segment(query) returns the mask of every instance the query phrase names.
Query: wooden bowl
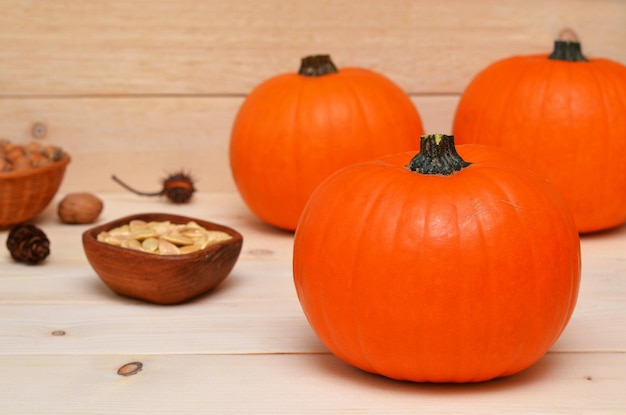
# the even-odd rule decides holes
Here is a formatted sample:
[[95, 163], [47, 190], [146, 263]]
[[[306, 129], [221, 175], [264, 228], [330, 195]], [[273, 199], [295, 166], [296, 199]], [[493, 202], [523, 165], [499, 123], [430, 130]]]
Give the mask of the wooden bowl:
[[70, 156], [64, 152], [61, 159], [45, 166], [23, 170], [4, 172], [0, 173], [0, 230], [32, 219], [44, 210], [55, 196], [63, 179], [66, 168], [70, 161]]
[[[86, 230], [82, 236], [83, 247], [89, 262], [101, 280], [113, 291], [120, 295], [158, 304], [176, 304], [184, 302], [205, 293], [220, 284], [228, 275], [236, 263], [242, 247], [243, 237], [237, 231], [222, 225], [193, 218], [163, 213], [143, 213], [124, 217]], [[196, 252], [174, 255], [161, 255], [113, 245], [96, 240], [98, 234], [126, 224], [135, 219], [160, 222], [169, 221], [174, 224], [184, 224], [192, 220], [208, 230], [219, 230], [227, 233], [233, 238], [206, 247]]]

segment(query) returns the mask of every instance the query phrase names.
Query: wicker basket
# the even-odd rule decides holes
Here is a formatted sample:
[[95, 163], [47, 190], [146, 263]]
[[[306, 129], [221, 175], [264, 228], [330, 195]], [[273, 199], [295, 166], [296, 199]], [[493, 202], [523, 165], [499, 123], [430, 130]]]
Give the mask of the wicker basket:
[[70, 156], [65, 152], [60, 160], [43, 167], [11, 172], [0, 173], [0, 229], [5, 229], [13, 225], [27, 221], [33, 218], [43, 211], [51, 201], [60, 187], [67, 165], [70, 161]]

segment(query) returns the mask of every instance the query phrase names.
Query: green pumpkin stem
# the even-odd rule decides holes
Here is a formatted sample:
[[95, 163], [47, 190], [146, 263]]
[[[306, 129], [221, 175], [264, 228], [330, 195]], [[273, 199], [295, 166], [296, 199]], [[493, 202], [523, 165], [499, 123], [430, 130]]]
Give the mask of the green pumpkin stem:
[[408, 170], [422, 174], [433, 175], [450, 175], [470, 165], [471, 163], [464, 161], [457, 152], [454, 143], [454, 139], [452, 135], [436, 134], [432, 135], [425, 135], [420, 138], [420, 150], [418, 154], [414, 156], [410, 163], [406, 166]]
[[301, 59], [301, 65], [298, 74], [303, 76], [312, 77], [317, 77], [338, 72], [337, 68], [332, 61], [329, 55], [311, 55], [305, 57]]
[[555, 60], [560, 60], [570, 62], [585, 62], [589, 60], [583, 55], [581, 50], [581, 46], [579, 42], [564, 41], [556, 40], [554, 43], [554, 48], [553, 52], [549, 55], [548, 59]]
[[571, 29], [565, 27], [559, 34], [557, 39], [554, 43], [554, 50], [548, 57], [548, 59], [555, 60], [560, 60], [570, 62], [585, 62], [589, 60], [582, 54], [581, 45], [575, 32]]

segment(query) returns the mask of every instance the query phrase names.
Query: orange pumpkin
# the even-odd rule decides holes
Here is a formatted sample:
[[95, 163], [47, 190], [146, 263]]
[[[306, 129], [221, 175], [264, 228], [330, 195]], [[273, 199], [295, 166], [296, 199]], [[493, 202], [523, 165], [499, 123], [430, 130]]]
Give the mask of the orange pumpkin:
[[587, 59], [582, 55], [580, 44], [577, 40], [556, 40], [553, 54], [510, 57], [492, 64], [475, 76], [462, 95], [454, 119], [453, 132], [458, 144], [477, 143], [504, 147], [513, 151], [530, 166], [550, 179], [554, 184], [572, 211], [579, 231], [585, 233], [611, 228], [626, 222], [626, 164], [623, 160], [626, 148], [626, 66], [607, 59]]
[[459, 146], [457, 154], [451, 136], [423, 136], [420, 153], [412, 160], [413, 153], [403, 153], [343, 168], [326, 179], [310, 197], [295, 233], [293, 267], [295, 287], [304, 313], [317, 336], [338, 358], [361, 369], [396, 379], [435, 382], [476, 382], [517, 373], [540, 359], [559, 337], [569, 320], [577, 299], [580, 277], [580, 243], [572, 215], [552, 187], [503, 150], [481, 145]]
[[241, 196], [252, 212], [269, 224], [288, 230], [294, 230], [302, 210], [311, 193], [323, 179], [340, 167], [392, 153], [416, 149], [418, 145], [416, 137], [424, 132], [418, 112], [406, 93], [389, 79], [375, 72], [360, 68], [345, 68], [337, 70], [328, 55], [304, 57], [299, 73], [289, 73], [278, 75], [265, 81], [252, 91], [241, 106], [233, 126], [230, 145], [230, 162], [232, 174]]

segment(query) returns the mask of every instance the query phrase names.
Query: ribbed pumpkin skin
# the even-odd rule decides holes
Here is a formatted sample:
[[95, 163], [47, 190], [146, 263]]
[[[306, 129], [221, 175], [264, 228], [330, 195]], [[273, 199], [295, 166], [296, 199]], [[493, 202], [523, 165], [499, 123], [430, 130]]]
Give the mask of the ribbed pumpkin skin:
[[460, 155], [472, 165], [450, 176], [427, 176], [405, 170], [413, 154], [407, 153], [387, 157], [383, 160], [354, 165], [338, 171], [322, 183], [307, 203], [295, 234], [293, 271], [296, 290], [305, 315], [317, 336], [337, 357], [360, 369], [397, 379], [421, 382], [478, 382], [519, 372], [540, 359], [559, 337], [569, 320], [577, 299], [580, 277], [580, 247], [578, 234], [570, 213], [549, 185], [518, 165], [498, 149], [474, 145], [458, 146]]
[[418, 148], [423, 129], [418, 111], [404, 91], [384, 76], [362, 68], [343, 68], [337, 73], [314, 77], [306, 77], [294, 73], [278, 75], [265, 81], [252, 91], [239, 110], [232, 130], [230, 146], [230, 166], [236, 185], [244, 201], [253, 212], [264, 221], [279, 228], [294, 230], [302, 210], [311, 193], [322, 180], [337, 169], [346, 165], [375, 158], [384, 155]]
[[499, 146], [509, 149], [536, 170], [546, 175], [554, 184], [572, 211], [580, 233], [593, 232], [617, 226], [626, 222], [626, 124], [626, 66], [606, 59], [591, 59], [587, 62], [569, 62], [547, 59], [547, 55], [509, 57], [490, 65], [473, 79], [461, 97], [454, 120], [453, 133], [458, 144], [475, 143]]

